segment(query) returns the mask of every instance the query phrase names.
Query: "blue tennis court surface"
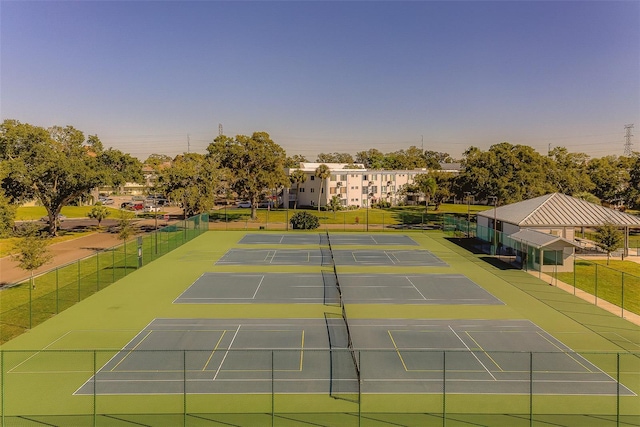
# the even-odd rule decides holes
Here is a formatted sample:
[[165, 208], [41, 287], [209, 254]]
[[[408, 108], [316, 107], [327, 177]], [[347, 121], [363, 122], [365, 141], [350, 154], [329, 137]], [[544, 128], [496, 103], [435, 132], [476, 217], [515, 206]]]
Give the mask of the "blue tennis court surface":
[[[336, 279], [332, 270], [318, 273], [301, 274], [293, 273], [240, 273], [208, 272], [203, 274], [176, 299], [173, 303], [198, 304], [301, 303], [336, 303], [338, 298]], [[461, 274], [358, 274], [339, 274], [342, 297], [345, 303], [360, 304], [437, 304], [462, 305], [502, 305], [503, 303], [481, 287]]]
[[[359, 365], [363, 393], [441, 393], [444, 382], [449, 393], [494, 394], [534, 394], [611, 395], [630, 395], [634, 394], [587, 360], [529, 321], [521, 320], [359, 319], [351, 319], [349, 325], [353, 341], [355, 359], [346, 356], [341, 361]], [[342, 319], [155, 319], [107, 362], [77, 390], [75, 394], [162, 394], [271, 393], [329, 393], [332, 383], [353, 381], [348, 371], [331, 364], [333, 352], [349, 349], [330, 350], [328, 330], [335, 328]], [[37, 355], [28, 363], [37, 363]]]

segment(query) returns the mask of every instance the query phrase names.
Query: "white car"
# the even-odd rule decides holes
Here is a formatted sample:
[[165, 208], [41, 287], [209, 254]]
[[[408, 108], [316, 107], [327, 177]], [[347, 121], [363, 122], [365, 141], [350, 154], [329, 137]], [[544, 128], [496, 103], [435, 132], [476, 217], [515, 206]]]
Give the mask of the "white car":
[[160, 212], [161, 210], [161, 208], [157, 206], [145, 206], [143, 211], [146, 212]]
[[237, 207], [240, 208], [250, 208], [251, 206], [251, 202], [249, 201], [241, 201], [237, 202]]

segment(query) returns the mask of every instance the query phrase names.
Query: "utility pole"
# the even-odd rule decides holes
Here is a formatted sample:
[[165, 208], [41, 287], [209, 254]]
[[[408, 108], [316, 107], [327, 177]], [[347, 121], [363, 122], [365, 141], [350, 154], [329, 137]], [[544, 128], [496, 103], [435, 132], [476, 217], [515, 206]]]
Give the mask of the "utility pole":
[[190, 136], [191, 135], [187, 134], [187, 153], [190, 153]]
[[628, 124], [624, 126], [626, 132], [625, 136], [625, 140], [624, 155], [627, 156], [631, 156], [632, 154], [632, 147], [633, 143], [631, 142], [631, 138], [633, 135], [630, 130], [634, 127], [634, 124]]
[[219, 136], [223, 135], [223, 127], [222, 123], [219, 123], [218, 126], [218, 134]]

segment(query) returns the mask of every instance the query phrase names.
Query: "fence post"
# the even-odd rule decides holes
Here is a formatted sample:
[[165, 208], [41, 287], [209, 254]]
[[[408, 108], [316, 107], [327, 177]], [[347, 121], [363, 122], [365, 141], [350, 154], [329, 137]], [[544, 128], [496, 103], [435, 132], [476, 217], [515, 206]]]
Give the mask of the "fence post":
[[56, 268], [56, 314], [59, 314], [60, 310], [59, 312], [59, 268]]
[[272, 396], [271, 403], [271, 426], [273, 427], [275, 422], [275, 393], [274, 370], [274, 352], [275, 351], [271, 350], [271, 398]]
[[100, 289], [99, 282], [100, 284], [99, 277], [100, 279], [99, 270], [99, 253], [100, 253], [97, 249], [96, 254], [96, 291], [97, 293]]
[[577, 294], [576, 293], [576, 277], [578, 273], [577, 274], [576, 267], [577, 263], [576, 262], [576, 254], [573, 254], [573, 295]]
[[447, 419], [446, 412], [446, 351], [443, 351], [443, 366], [442, 370], [443, 374], [443, 386], [442, 407], [442, 423], [443, 427], [446, 426], [446, 417]]
[[4, 351], [0, 349], [0, 418], [0, 425], [5, 426], [5, 416], [4, 381], [5, 377], [4, 372]]
[[81, 301], [80, 281], [81, 270], [80, 267], [80, 260], [78, 260], [76, 261], [77, 265], [77, 282], [78, 294], [78, 298], [77, 302]]
[[595, 296], [595, 304], [597, 307], [598, 303], [598, 265], [597, 263], [593, 263], [595, 264], [595, 292], [594, 290]]
[[530, 411], [529, 418], [529, 425], [533, 427], [533, 352], [530, 352], [530, 367], [529, 365], [530, 373], [530, 380], [529, 401]]
[[621, 275], [622, 275], [621, 282], [621, 317], [624, 318], [624, 284], [625, 272], [622, 272]]
[[186, 386], [187, 388], [186, 371], [187, 373], [186, 364], [186, 350], [183, 350], [183, 426], [185, 426], [186, 427], [187, 423], [187, 393]]
[[97, 425], [97, 367], [96, 350], [93, 350], [93, 426], [96, 427]]
[[616, 353], [617, 357], [616, 370], [616, 384], [617, 388], [616, 393], [616, 425], [619, 426], [620, 424], [620, 352]]

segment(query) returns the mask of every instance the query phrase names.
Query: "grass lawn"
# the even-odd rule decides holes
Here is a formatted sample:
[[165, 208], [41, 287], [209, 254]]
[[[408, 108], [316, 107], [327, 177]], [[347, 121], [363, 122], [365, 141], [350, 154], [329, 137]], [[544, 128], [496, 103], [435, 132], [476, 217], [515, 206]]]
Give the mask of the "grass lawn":
[[[471, 215], [484, 210], [491, 209], [491, 206], [477, 205], [468, 206], [461, 204], [442, 204], [437, 211], [431, 205], [426, 212], [424, 206], [411, 206], [387, 208], [383, 209], [378, 208], [349, 210], [341, 210], [336, 212], [313, 209], [298, 209], [298, 211], [306, 211], [318, 217], [321, 224], [329, 224], [360, 225], [364, 227], [367, 223], [377, 225], [422, 224], [440, 223], [442, 214], [457, 214], [466, 215], [468, 211]], [[251, 210], [247, 208], [240, 208], [226, 209], [225, 208], [210, 212], [211, 221], [229, 222], [236, 223], [241, 227], [243, 223], [276, 224], [284, 224], [297, 210], [274, 209], [270, 210], [262, 209], [257, 209], [257, 217], [255, 221], [250, 218]]]
[[561, 281], [573, 285], [577, 288], [592, 294], [600, 298], [619, 306], [636, 314], [640, 314], [640, 264], [629, 261], [611, 260], [607, 266], [607, 260], [595, 260], [591, 261], [578, 259], [575, 263], [575, 271], [568, 273], [557, 273], [556, 277]]
[[[41, 206], [30, 206], [26, 207], [18, 207], [15, 220], [19, 221], [38, 220], [48, 214], [45, 208]], [[66, 206], [61, 209], [61, 214], [69, 218], [85, 218], [94, 206]], [[114, 212], [111, 213], [112, 217], [118, 209], [106, 206]]]

